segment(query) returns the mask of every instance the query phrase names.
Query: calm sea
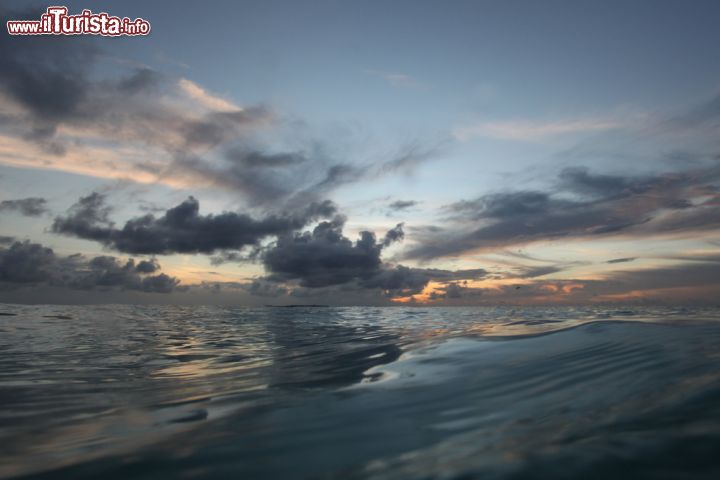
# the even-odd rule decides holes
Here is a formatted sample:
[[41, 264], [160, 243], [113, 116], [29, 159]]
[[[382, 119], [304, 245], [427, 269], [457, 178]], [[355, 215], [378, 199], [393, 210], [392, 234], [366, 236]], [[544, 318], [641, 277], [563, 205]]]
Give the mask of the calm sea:
[[347, 479], [616, 479], [720, 479], [720, 310], [692, 308], [254, 308], [114, 306], [77, 307], [0, 305], [0, 478], [137, 479], [201, 478], [276, 479], [328, 478]]

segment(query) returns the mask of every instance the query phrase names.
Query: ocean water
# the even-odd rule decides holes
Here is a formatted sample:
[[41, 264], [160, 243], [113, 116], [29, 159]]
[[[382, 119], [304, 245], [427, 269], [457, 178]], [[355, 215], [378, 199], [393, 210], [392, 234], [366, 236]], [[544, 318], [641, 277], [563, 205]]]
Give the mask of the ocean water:
[[720, 479], [720, 310], [693, 308], [251, 308], [116, 306], [73, 307], [0, 305], [0, 478], [137, 479], [204, 478], [273, 479], [332, 478], [345, 479], [609, 479]]

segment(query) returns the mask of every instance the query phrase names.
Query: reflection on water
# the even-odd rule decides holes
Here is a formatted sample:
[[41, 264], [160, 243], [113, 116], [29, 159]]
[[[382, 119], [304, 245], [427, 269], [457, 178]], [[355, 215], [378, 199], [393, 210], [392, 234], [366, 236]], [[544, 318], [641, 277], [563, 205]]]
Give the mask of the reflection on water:
[[341, 478], [720, 478], [720, 459], [720, 311], [711, 309], [487, 308], [248, 308], [115, 306], [85, 307], [0, 305], [0, 323], [0, 477], [63, 478]]

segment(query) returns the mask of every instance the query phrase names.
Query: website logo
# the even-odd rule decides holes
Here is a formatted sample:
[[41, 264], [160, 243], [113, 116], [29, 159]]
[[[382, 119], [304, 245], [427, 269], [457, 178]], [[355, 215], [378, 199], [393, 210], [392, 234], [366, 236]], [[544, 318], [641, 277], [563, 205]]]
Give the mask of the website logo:
[[116, 16], [112, 16], [105, 12], [95, 14], [88, 9], [84, 9], [79, 15], [68, 15], [68, 8], [63, 6], [52, 6], [47, 8], [46, 13], [42, 14], [39, 20], [7, 20], [7, 30], [10, 35], [91, 35], [114, 36], [127, 36], [148, 35], [152, 29], [149, 22], [141, 18], [131, 19], [127, 17], [121, 18]]

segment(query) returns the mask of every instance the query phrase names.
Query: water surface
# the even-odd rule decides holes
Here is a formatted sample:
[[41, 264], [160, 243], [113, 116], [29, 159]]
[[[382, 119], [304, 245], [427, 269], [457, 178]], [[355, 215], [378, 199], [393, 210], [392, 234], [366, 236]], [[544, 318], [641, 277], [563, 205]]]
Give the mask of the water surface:
[[720, 478], [720, 310], [714, 309], [662, 308], [242, 308], [126, 306], [73, 307], [0, 305], [0, 350], [0, 476], [4, 478], [244, 478], [378, 478], [490, 478]]

